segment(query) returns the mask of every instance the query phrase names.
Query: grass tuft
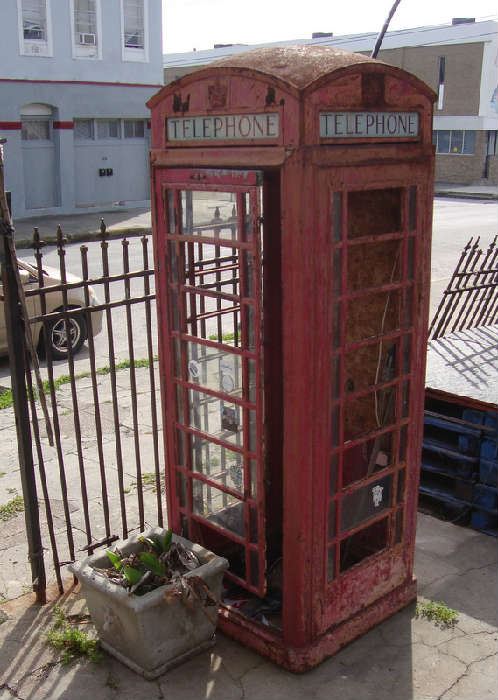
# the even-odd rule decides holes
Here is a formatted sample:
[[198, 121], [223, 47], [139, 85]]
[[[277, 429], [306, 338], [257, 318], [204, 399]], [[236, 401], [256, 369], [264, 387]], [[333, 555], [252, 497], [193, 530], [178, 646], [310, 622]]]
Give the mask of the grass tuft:
[[458, 612], [448, 607], [444, 602], [438, 601], [425, 601], [417, 603], [416, 612], [416, 618], [420, 617], [432, 622], [441, 629], [453, 628], [458, 623]]
[[62, 609], [58, 605], [54, 609], [54, 624], [47, 634], [47, 643], [53, 648], [61, 652], [60, 660], [63, 664], [67, 664], [76, 658], [85, 657], [94, 662], [98, 662], [102, 660], [102, 655], [98, 640], [92, 638], [85, 632], [71, 625], [68, 621]]
[[24, 512], [24, 499], [18, 495], [6, 503], [0, 506], [0, 521], [7, 521], [14, 517], [19, 513]]
[[[13, 407], [13, 397], [11, 389], [5, 389], [0, 395], [0, 410]], [[65, 385], [71, 383], [71, 375], [62, 375], [54, 379], [53, 386], [55, 392]], [[135, 369], [142, 368], [148, 368], [150, 364], [149, 358], [143, 358], [134, 361], [133, 365]], [[115, 370], [119, 371], [132, 368], [132, 363], [130, 360], [125, 360], [115, 364]], [[106, 376], [111, 373], [111, 369], [108, 365], [97, 369], [96, 374], [102, 376]], [[49, 396], [51, 389], [51, 383], [47, 380], [43, 380], [42, 385], [44, 394]], [[76, 374], [74, 378], [75, 381], [86, 378], [91, 377], [91, 373], [87, 371]], [[35, 399], [38, 399], [38, 392], [34, 389]], [[155, 355], [154, 362], [158, 359]]]

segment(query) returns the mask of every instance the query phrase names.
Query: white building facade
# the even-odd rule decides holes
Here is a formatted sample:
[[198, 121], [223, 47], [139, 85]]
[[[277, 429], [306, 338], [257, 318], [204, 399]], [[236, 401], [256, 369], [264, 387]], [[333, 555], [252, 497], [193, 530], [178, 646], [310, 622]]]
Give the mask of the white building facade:
[[162, 85], [161, 0], [2, 0], [0, 7], [0, 23], [4, 31], [0, 45], [0, 136], [8, 139], [4, 149], [6, 186], [11, 192], [13, 217], [17, 219], [46, 214], [67, 213], [104, 208], [117, 202], [131, 206], [146, 205], [150, 199], [148, 156], [150, 127], [146, 102]]

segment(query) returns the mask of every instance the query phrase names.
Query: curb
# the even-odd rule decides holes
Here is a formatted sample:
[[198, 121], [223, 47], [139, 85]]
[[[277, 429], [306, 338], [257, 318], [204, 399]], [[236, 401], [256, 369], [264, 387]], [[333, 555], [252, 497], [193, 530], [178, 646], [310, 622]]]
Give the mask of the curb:
[[[88, 242], [98, 240], [109, 240], [127, 237], [136, 237], [144, 235], [151, 235], [152, 231], [151, 227], [133, 227], [131, 228], [124, 228], [107, 230], [105, 238], [102, 237], [99, 229], [71, 234], [69, 233], [63, 233], [68, 243]], [[33, 249], [33, 240], [26, 238], [18, 238], [14, 237], [16, 249]], [[40, 236], [45, 245], [56, 245], [57, 241], [57, 237], [51, 234], [46, 236]]]
[[448, 198], [461, 199], [484, 200], [490, 201], [494, 200], [498, 200], [498, 193], [483, 193], [469, 192], [447, 191], [435, 191], [434, 196], [437, 197]]

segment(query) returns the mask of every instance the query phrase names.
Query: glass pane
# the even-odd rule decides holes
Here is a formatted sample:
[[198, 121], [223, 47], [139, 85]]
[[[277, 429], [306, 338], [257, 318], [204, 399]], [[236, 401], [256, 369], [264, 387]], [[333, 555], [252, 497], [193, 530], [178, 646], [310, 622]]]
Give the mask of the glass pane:
[[383, 335], [399, 329], [400, 323], [401, 294], [399, 290], [387, 292], [377, 292], [364, 297], [353, 299], [348, 302], [348, 314], [346, 324], [346, 342], [350, 343], [371, 337]]
[[189, 391], [190, 426], [236, 446], [242, 446], [242, 411], [239, 406], [197, 391]]
[[50, 140], [50, 128], [48, 120], [31, 120], [22, 122], [21, 135], [22, 140]]
[[332, 219], [332, 223], [333, 241], [340, 241], [342, 238], [342, 193], [338, 192], [333, 192], [332, 212], [333, 210]]
[[401, 542], [403, 535], [403, 519], [404, 513], [403, 508], [397, 511], [395, 518], [395, 544]]
[[188, 381], [198, 384], [210, 389], [235, 396], [242, 397], [242, 360], [240, 356], [215, 348], [209, 347], [188, 341], [187, 345], [188, 359]]
[[413, 186], [409, 188], [409, 199], [408, 222], [408, 226], [410, 231], [415, 230], [417, 225], [417, 187]]
[[464, 137], [463, 154], [475, 154], [475, 148], [476, 132], [468, 130], [464, 132]]
[[253, 219], [251, 207], [251, 198], [249, 193], [244, 193], [244, 236], [245, 240], [251, 240], [253, 233]]
[[348, 486], [390, 466], [393, 462], [393, 438], [392, 433], [388, 433], [350, 448], [344, 452], [343, 463], [343, 488]]
[[248, 410], [249, 426], [248, 444], [247, 447], [250, 452], [256, 452], [258, 447], [257, 432], [256, 410]]
[[398, 282], [401, 280], [402, 272], [401, 250], [402, 242], [398, 240], [352, 246], [348, 250], [348, 291], [356, 291]]
[[251, 495], [252, 498], [255, 499], [257, 498], [257, 461], [253, 459], [250, 459], [249, 462], [250, 467]]
[[333, 254], [333, 260], [332, 283], [332, 290], [334, 294], [340, 294], [342, 289], [342, 249], [336, 249]]
[[244, 507], [243, 503], [234, 497], [195, 479], [192, 480], [193, 490], [193, 512], [203, 517], [213, 524], [224, 528], [240, 536], [244, 537]]
[[394, 422], [396, 397], [396, 387], [390, 387], [386, 389], [372, 392], [365, 396], [358, 397], [347, 402], [344, 413], [345, 417], [345, 440], [352, 440], [375, 430], [389, 426]]
[[237, 224], [237, 210], [235, 194], [226, 192], [216, 192], [182, 191], [181, 195], [182, 213], [182, 233], [189, 235], [195, 235], [215, 239], [236, 240], [238, 235]]
[[192, 456], [192, 467], [193, 471], [199, 472], [210, 479], [242, 493], [244, 486], [243, 461], [243, 455], [216, 444], [197, 436], [191, 436]]
[[328, 539], [331, 540], [335, 537], [336, 531], [336, 502], [333, 500], [329, 502], [328, 519]]
[[398, 471], [397, 499], [397, 503], [400, 503], [404, 501], [405, 476], [405, 469]]
[[437, 153], [449, 153], [450, 147], [450, 131], [446, 130], [438, 130], [438, 134]]
[[250, 560], [250, 569], [251, 573], [250, 578], [250, 582], [254, 587], [258, 586], [259, 582], [259, 556], [257, 551], [250, 550], [249, 554]]
[[[96, 34], [96, 9], [95, 4], [96, 0], [75, 0], [74, 11], [75, 9], [75, 30], [77, 43], [85, 43], [85, 39], [79, 35], [82, 34]], [[88, 38], [86, 42], [87, 44], [90, 40]]]
[[354, 238], [369, 235], [378, 235], [386, 233], [401, 232], [401, 196], [402, 192], [401, 188], [387, 188], [389, 189], [370, 190], [354, 192], [349, 192], [347, 196], [348, 202], [348, 238]]
[[46, 40], [46, 2], [28, 2], [24, 1], [22, 4], [22, 8], [23, 30], [24, 38], [28, 40]]
[[123, 0], [124, 18], [124, 42], [126, 47], [131, 48], [144, 48], [144, 19], [143, 0]]
[[179, 503], [180, 507], [186, 507], [187, 495], [187, 480], [185, 476], [182, 472], [177, 471], [176, 475], [177, 479], [177, 490], [179, 499]]
[[337, 488], [337, 478], [339, 466], [339, 455], [336, 453], [331, 456], [329, 475], [329, 495], [331, 496], [335, 495]]
[[86, 119], [82, 120], [74, 120], [74, 138], [77, 140], [90, 140], [94, 138], [94, 123], [92, 119]]
[[342, 541], [340, 548], [340, 568], [342, 572], [346, 570], [368, 557], [386, 548], [388, 541], [388, 518], [384, 519], [369, 526]]
[[328, 548], [327, 555], [327, 580], [330, 581], [334, 579], [335, 573], [335, 546], [331, 546], [333, 547]]
[[450, 148], [450, 152], [453, 153], [458, 154], [462, 152], [463, 144], [463, 131], [459, 130], [451, 130]]
[[412, 341], [411, 335], [405, 335], [402, 342], [403, 344], [403, 373], [405, 374], [410, 371], [411, 353], [411, 339]]
[[385, 342], [364, 346], [345, 354], [345, 393], [351, 393], [378, 384], [390, 381], [398, 375], [397, 341], [386, 341]]

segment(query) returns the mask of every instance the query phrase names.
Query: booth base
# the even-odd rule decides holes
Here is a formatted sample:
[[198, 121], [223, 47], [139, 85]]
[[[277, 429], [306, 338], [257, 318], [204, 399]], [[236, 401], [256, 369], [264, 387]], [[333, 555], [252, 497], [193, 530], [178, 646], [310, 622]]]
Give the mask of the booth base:
[[400, 586], [368, 607], [361, 610], [355, 615], [341, 623], [332, 627], [307, 645], [302, 647], [292, 647], [285, 645], [283, 638], [261, 624], [253, 621], [229, 607], [222, 605], [219, 614], [219, 629], [228, 636], [259, 653], [285, 669], [295, 673], [302, 673], [313, 668], [355, 639], [359, 637], [415, 600], [417, 596], [416, 580], [414, 579]]

